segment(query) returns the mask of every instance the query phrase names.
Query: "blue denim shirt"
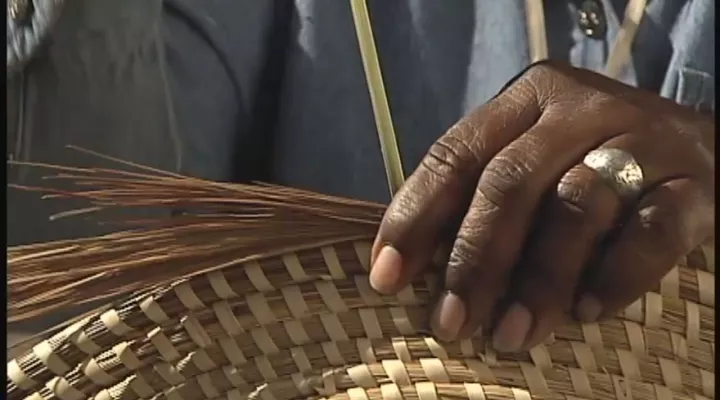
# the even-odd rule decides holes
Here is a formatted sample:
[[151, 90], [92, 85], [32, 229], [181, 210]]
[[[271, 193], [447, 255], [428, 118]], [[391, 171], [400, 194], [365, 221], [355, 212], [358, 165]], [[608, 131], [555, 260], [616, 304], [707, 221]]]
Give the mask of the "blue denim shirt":
[[[348, 1], [334, 0], [259, 1], [255, 0], [76, 0], [66, 2], [60, 16], [27, 65], [8, 75], [8, 151], [18, 158], [67, 164], [91, 163], [61, 148], [73, 144], [129, 160], [212, 179], [261, 179], [338, 195], [387, 202], [388, 197], [383, 167]], [[469, 110], [484, 103], [529, 63], [523, 0], [368, 0], [386, 85], [406, 171], [411, 173], [433, 141]], [[650, 0], [632, 51], [632, 60], [619, 79], [687, 105], [714, 110], [715, 0]], [[616, 35], [626, 1], [602, 0], [607, 20], [607, 34], [599, 40], [588, 37], [578, 28], [575, 1], [545, 1], [550, 57], [601, 72], [611, 43]], [[92, 234], [99, 228], [81, 219], [55, 223], [47, 230], [47, 215], [75, 205], [71, 203], [39, 202], [36, 194], [9, 193], [9, 243], [16, 243]], [[39, 172], [14, 167], [8, 179], [25, 184], [37, 183]], [[8, 38], [8, 61], [15, 49]]]

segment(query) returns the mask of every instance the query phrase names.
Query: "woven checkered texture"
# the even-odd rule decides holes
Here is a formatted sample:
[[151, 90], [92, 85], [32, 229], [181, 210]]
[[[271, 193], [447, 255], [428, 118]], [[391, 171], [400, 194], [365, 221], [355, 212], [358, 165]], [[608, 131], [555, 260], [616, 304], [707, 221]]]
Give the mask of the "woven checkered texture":
[[525, 400], [536, 399], [701, 400], [714, 398], [714, 248], [701, 248], [688, 255], [655, 289], [626, 309], [619, 317], [594, 324], [566, 326], [556, 331], [549, 340], [526, 353], [499, 355], [489, 349], [481, 338], [443, 345], [426, 334], [427, 308], [436, 287], [434, 276], [425, 276], [395, 296], [380, 296], [369, 287], [367, 276], [370, 242], [350, 242], [254, 261], [130, 296], [107, 311], [88, 317], [40, 343], [20, 357], [7, 363], [7, 398], [37, 400], [107, 400], [296, 399], [383, 400], [418, 399]]

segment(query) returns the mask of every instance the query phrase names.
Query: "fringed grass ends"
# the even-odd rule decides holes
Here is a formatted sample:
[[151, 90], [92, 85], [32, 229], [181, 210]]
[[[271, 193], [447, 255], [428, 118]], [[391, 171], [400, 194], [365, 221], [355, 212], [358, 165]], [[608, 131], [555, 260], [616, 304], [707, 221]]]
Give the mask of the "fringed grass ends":
[[336, 243], [372, 238], [377, 229], [384, 209], [382, 205], [324, 195], [301, 190], [262, 184], [253, 185], [220, 183], [164, 172], [99, 155], [140, 171], [64, 167], [40, 164], [22, 164], [49, 170], [47, 180], [70, 182], [74, 189], [68, 190], [11, 185], [17, 189], [36, 191], [48, 199], [79, 198], [87, 200], [89, 207], [60, 214], [53, 218], [77, 217], [82, 214], [101, 213], [94, 217], [102, 221], [102, 211], [107, 209], [158, 208], [169, 211], [166, 218], [121, 221], [126, 230], [102, 236], [13, 247], [8, 249], [8, 321], [17, 321], [70, 306], [111, 298], [216, 269], [282, 253]]

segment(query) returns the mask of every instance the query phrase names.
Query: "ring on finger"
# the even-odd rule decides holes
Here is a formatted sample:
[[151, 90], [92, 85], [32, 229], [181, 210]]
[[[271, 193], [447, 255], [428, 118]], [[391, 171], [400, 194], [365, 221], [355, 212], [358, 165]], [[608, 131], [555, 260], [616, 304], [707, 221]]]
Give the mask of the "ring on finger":
[[600, 175], [606, 183], [610, 185], [623, 200], [625, 200], [637, 197], [642, 191], [644, 183], [644, 177], [642, 168], [631, 154], [623, 150], [616, 148], [601, 148], [590, 151], [584, 158], [582, 163]]

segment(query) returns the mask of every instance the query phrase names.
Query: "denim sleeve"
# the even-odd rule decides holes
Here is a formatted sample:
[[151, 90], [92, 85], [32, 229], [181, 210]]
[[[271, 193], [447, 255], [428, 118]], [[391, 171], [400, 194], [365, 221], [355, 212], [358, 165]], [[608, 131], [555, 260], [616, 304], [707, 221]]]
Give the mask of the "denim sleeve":
[[678, 16], [676, 25], [672, 33], [671, 37], [675, 51], [670, 62], [666, 78], [661, 91], [662, 95], [684, 105], [703, 111], [709, 111], [714, 112], [715, 108], [715, 11], [715, 0], [698, 0], [691, 2], [687, 2]]
[[680, 104], [695, 108], [696, 110], [704, 112], [715, 112], [715, 87], [714, 76], [709, 73], [691, 68], [687, 67], [678, 70], [678, 79], [675, 100]]

